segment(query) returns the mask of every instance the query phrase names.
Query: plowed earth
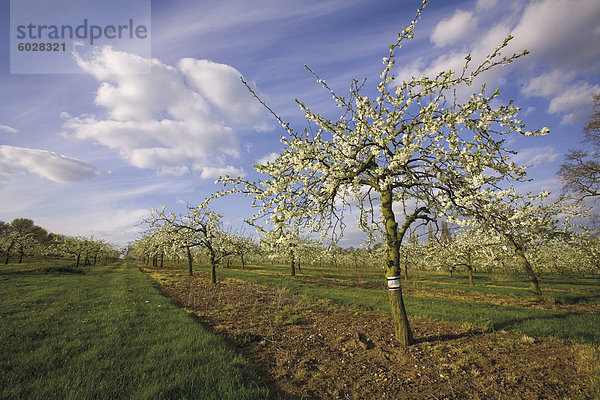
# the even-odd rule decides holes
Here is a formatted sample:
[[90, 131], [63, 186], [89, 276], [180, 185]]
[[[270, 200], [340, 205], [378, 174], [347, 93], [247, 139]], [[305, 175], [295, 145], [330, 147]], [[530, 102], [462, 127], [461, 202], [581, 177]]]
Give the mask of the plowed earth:
[[455, 324], [434, 322], [412, 317], [411, 326], [417, 343], [405, 350], [395, 345], [389, 314], [340, 306], [324, 301], [291, 294], [283, 288], [273, 288], [230, 279], [223, 279], [216, 285], [209, 284], [209, 275], [196, 272], [192, 278], [181, 270], [145, 267], [141, 269], [151, 275], [164, 293], [197, 318], [205, 327], [226, 340], [235, 352], [242, 354], [262, 376], [271, 392], [287, 399], [569, 399], [592, 398], [592, 375], [595, 367], [589, 349], [583, 346], [569, 346], [550, 339], [535, 339], [514, 333], [482, 331]]

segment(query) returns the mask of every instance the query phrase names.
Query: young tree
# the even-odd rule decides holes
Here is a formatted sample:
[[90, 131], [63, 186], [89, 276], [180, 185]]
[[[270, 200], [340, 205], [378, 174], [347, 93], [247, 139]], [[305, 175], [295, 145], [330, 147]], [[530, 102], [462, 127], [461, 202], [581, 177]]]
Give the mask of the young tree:
[[79, 237], [70, 237], [60, 236], [56, 238], [55, 245], [60, 253], [64, 256], [70, 256], [75, 257], [76, 263], [76, 268], [80, 267], [81, 257], [85, 251], [85, 247], [83, 238]]
[[[589, 273], [600, 275], [600, 238], [591, 236], [587, 231], [579, 235], [576, 246], [577, 251], [573, 253], [576, 258], [572, 261], [579, 265], [583, 264], [585, 266], [583, 270], [584, 274]], [[581, 255], [583, 255], [583, 260], [581, 260]]]
[[245, 269], [247, 259], [248, 255], [255, 254], [258, 252], [258, 246], [252, 238], [248, 237], [238, 234], [230, 234], [231, 248], [232, 254], [240, 257], [241, 264], [242, 270]]
[[267, 220], [277, 228], [292, 225], [335, 237], [343, 233], [343, 215], [349, 204], [357, 204], [361, 212], [358, 225], [373, 237], [382, 230], [386, 247], [386, 274], [389, 284], [389, 298], [396, 339], [404, 346], [411, 344], [413, 339], [405, 308], [400, 283], [400, 246], [411, 226], [418, 221], [433, 221], [439, 216], [468, 212], [481, 191], [491, 194], [505, 181], [525, 179], [524, 168], [508, 162], [510, 151], [504, 147], [503, 137], [512, 132], [525, 135], [534, 135], [547, 132], [547, 128], [531, 132], [517, 118], [518, 108], [511, 104], [494, 108], [490, 103], [499, 96], [499, 90], [487, 95], [484, 87], [465, 102], [460, 102], [454, 94], [457, 88], [471, 85], [482, 73], [496, 66], [508, 64], [527, 52], [505, 57], [501, 53], [512, 37], [509, 37], [475, 68], [470, 67], [471, 56], [467, 54], [462, 72], [444, 71], [432, 78], [424, 76], [401, 81], [393, 74], [397, 51], [402, 47], [404, 41], [412, 39], [415, 25], [427, 1], [424, 1], [415, 18], [398, 36], [397, 43], [391, 44], [374, 101], [363, 94], [363, 86], [355, 79], [352, 84], [349, 98], [339, 96], [311, 70], [307, 68], [330, 93], [344, 113], [335, 122], [314, 112], [304, 103], [297, 101], [308, 120], [317, 125], [318, 131], [296, 132], [273, 112], [290, 136], [281, 138], [285, 149], [274, 161], [255, 167], [265, 178], [256, 182], [227, 177], [222, 180], [235, 186], [224, 194], [236, 191], [252, 195], [259, 210], [250, 222]]
[[27, 250], [34, 248], [39, 244], [48, 242], [48, 233], [42, 228], [34, 224], [33, 220], [25, 218], [16, 218], [9, 224], [4, 223], [0, 227], [0, 239], [2, 246], [2, 250], [6, 253], [5, 264], [8, 264], [11, 251], [16, 250], [19, 255], [19, 262], [21, 262]]
[[[509, 189], [501, 192], [502, 196], [491, 196], [487, 199], [480, 197], [470, 220], [453, 219], [453, 222], [465, 226], [469, 225], [481, 230], [491, 230], [499, 235], [508, 242], [520, 267], [527, 275], [530, 281], [532, 291], [538, 301], [542, 301], [543, 297], [538, 280], [528, 256], [528, 252], [547, 241], [559, 235], [568, 235], [570, 226], [569, 221], [572, 217], [585, 215], [585, 211], [581, 207], [566, 204], [563, 196], [556, 201], [545, 204], [544, 200], [549, 196], [549, 192], [542, 192], [537, 195], [528, 194], [520, 195]], [[558, 216], [565, 218], [562, 227]]]
[[174, 243], [179, 247], [185, 249], [188, 257], [189, 267], [189, 274], [192, 275], [192, 259], [191, 249], [195, 247], [203, 247], [209, 254], [211, 266], [211, 279], [213, 284], [216, 284], [216, 267], [220, 260], [234, 253], [229, 235], [222, 229], [221, 220], [221, 215], [203, 206], [193, 207], [188, 205], [188, 214], [178, 216], [171, 212], [166, 214], [164, 205], [161, 210], [154, 208], [149, 219], [145, 220], [154, 228], [163, 228], [170, 232], [174, 239]]
[[281, 252], [287, 255], [290, 262], [290, 276], [296, 276], [296, 268], [298, 257], [298, 248], [301, 240], [297, 233], [286, 229], [277, 229], [268, 231], [262, 230], [261, 243], [262, 247], [266, 249], [268, 253], [274, 255]]
[[483, 230], [469, 229], [461, 232], [454, 237], [453, 240], [444, 244], [447, 255], [445, 262], [455, 267], [464, 267], [467, 271], [470, 286], [474, 286], [474, 270], [476, 266], [485, 256], [485, 251], [499, 242], [499, 238]]
[[10, 253], [14, 247], [17, 241], [17, 235], [13, 228], [11, 224], [0, 221], [0, 251], [5, 254], [4, 264], [8, 264], [10, 255]]

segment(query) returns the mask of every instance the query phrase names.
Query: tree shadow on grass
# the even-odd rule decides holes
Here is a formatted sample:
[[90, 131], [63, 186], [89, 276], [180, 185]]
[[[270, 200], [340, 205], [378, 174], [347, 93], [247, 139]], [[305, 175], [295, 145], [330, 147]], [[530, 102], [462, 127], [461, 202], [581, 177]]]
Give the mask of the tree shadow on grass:
[[553, 312], [546, 315], [516, 317], [501, 321], [492, 322], [488, 328], [474, 329], [466, 329], [461, 332], [444, 333], [443, 331], [433, 334], [431, 333], [415, 337], [415, 343], [425, 343], [450, 341], [468, 337], [473, 337], [496, 331], [510, 331], [536, 337], [551, 337], [565, 341], [596, 345], [600, 345], [600, 331], [588, 328], [594, 326], [600, 326], [600, 314], [565, 312]]
[[555, 304], [568, 305], [586, 303], [592, 303], [592, 304], [600, 302], [600, 293], [596, 294], [568, 294], [554, 297], [553, 300]]
[[0, 276], [32, 276], [36, 275], [59, 274], [85, 274], [84, 270], [80, 268], [70, 267], [49, 267], [45, 268], [26, 269], [20, 270], [0, 270]]
[[414, 339], [414, 344], [428, 343], [439, 342], [443, 342], [455, 340], [467, 337], [473, 337], [482, 335], [489, 332], [482, 330], [467, 330], [460, 333], [440, 334], [430, 335], [418, 337]]
[[[537, 337], [552, 337], [563, 340], [595, 345], [600, 345], [600, 330], [589, 331], [585, 331], [587, 326], [597, 326], [600, 321], [600, 314], [587, 313], [556, 312], [548, 315], [542, 315], [534, 317], [526, 317], [516, 318], [492, 324], [493, 330], [505, 330], [525, 333], [525, 334]], [[579, 317], [580, 321], [574, 321], [572, 320]]]

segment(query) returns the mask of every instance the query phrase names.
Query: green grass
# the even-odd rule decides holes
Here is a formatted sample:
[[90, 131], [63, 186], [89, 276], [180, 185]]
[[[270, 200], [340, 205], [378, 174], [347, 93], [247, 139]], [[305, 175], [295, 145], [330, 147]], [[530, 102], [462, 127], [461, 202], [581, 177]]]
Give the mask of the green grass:
[[222, 340], [206, 331], [190, 315], [179, 309], [156, 289], [151, 279], [127, 262], [77, 270], [56, 262], [38, 262], [32, 264], [0, 266], [0, 398], [9, 399], [253, 399], [268, 397], [267, 389], [260, 384], [257, 376], [245, 361], [227, 349]]
[[[468, 277], [465, 271], [456, 271], [451, 279], [446, 272], [418, 270], [411, 270], [409, 284], [423, 288], [450, 289], [470, 293], [491, 294], [527, 298], [534, 298], [528, 278], [522, 275], [518, 276], [501, 277], [496, 274], [480, 272], [476, 272], [474, 278], [476, 286], [468, 287]], [[596, 304], [600, 305], [600, 280], [598, 276], [568, 276], [544, 275], [538, 278], [545, 297], [549, 299], [570, 299], [578, 302]], [[311, 266], [302, 268], [301, 275], [344, 281], [350, 283], [357, 282], [384, 285], [383, 271], [370, 268], [356, 271], [352, 268], [317, 267]], [[261, 271], [271, 274], [285, 276], [289, 275], [289, 267], [287, 266], [265, 264], [249, 266], [248, 270]], [[498, 280], [498, 278], [507, 279], [506, 281]]]
[[[469, 302], [435, 298], [423, 296], [405, 295], [405, 303], [409, 316], [417, 316], [436, 321], [454, 322], [496, 330], [508, 330], [520, 332], [535, 337], [553, 337], [568, 342], [591, 344], [596, 346], [600, 346], [600, 314], [578, 313], [510, 306], [503, 306], [480, 302]], [[330, 300], [339, 304], [364, 307], [368, 309], [389, 311], [387, 292], [383, 289], [368, 289], [338, 285], [333, 282], [314, 282], [303, 280], [301, 275], [296, 278], [287, 276], [287, 269], [263, 268], [255, 268], [244, 271], [237, 269], [219, 269], [217, 275], [243, 280], [279, 288], [285, 288], [292, 292], [317, 298]], [[490, 293], [498, 293], [496, 288], [488, 288]], [[208, 272], [207, 267], [194, 267], [200, 270]], [[519, 281], [503, 282], [509, 284], [519, 284]], [[311, 270], [304, 268], [302, 274], [307, 274]], [[563, 285], [559, 279], [558, 285]], [[334, 278], [340, 278], [340, 274]]]

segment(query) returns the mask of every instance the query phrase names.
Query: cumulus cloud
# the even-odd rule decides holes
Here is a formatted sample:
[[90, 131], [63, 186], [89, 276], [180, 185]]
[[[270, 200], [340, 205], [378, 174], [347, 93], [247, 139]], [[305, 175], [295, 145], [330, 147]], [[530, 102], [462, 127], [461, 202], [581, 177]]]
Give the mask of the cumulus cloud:
[[[460, 73], [465, 65], [465, 56], [470, 53], [473, 60], [471, 63], [471, 70], [485, 59], [489, 53], [501, 43], [507, 37], [510, 32], [510, 27], [504, 24], [499, 23], [488, 30], [477, 35], [477, 40], [468, 46], [461, 46], [458, 48], [451, 48], [445, 53], [440, 54], [437, 50], [432, 58], [428, 59], [421, 57], [401, 67], [397, 72], [397, 79], [409, 79], [413, 77], [418, 78], [422, 76], [433, 78], [440, 72], [445, 71], [452, 71], [456, 73]], [[502, 77], [497, 69], [486, 73], [485, 80], [489, 86], [498, 86], [502, 81]], [[468, 93], [460, 94], [469, 96], [482, 82], [480, 78], [471, 88], [465, 88]]]
[[14, 133], [18, 133], [18, 130], [12, 127], [5, 125], [0, 124], [0, 132]]
[[121, 157], [135, 167], [156, 169], [159, 174], [170, 174], [181, 175], [195, 170], [202, 177], [212, 177], [218, 170], [239, 174], [244, 172], [228, 164], [228, 159], [239, 158], [238, 141], [233, 128], [240, 127], [253, 127], [258, 130], [266, 129], [266, 114], [240, 81], [241, 73], [230, 66], [203, 60], [184, 58], [175, 67], [165, 64], [156, 59], [151, 60], [152, 70], [151, 74], [122, 73], [127, 71], [134, 72], [143, 67], [146, 60], [139, 56], [103, 47], [87, 58], [76, 57], [79, 66], [98, 80], [100, 85], [96, 93], [95, 103], [106, 110], [106, 116], [100, 119], [94, 115], [84, 115], [68, 118], [64, 125], [69, 134], [81, 140], [91, 140], [118, 151]]
[[253, 127], [258, 130], [267, 130], [271, 127], [264, 122], [264, 108], [259, 102], [255, 100], [248, 89], [240, 84], [241, 73], [234, 68], [228, 65], [215, 63], [208, 60], [201, 60], [189, 58], [179, 60], [178, 66], [189, 85], [222, 111], [230, 121], [239, 124], [250, 124], [260, 122]]
[[564, 73], [561, 71], [553, 71], [538, 76], [530, 80], [522, 89], [522, 93], [528, 96], [550, 96], [558, 93], [574, 79], [574, 73]]
[[461, 10], [457, 10], [454, 15], [439, 22], [434, 29], [431, 35], [430, 39], [436, 46], [440, 47], [457, 42], [465, 38], [474, 31], [477, 23], [477, 18], [475, 18], [473, 13]]
[[528, 49], [533, 57], [539, 60], [566, 68], [578, 67], [578, 69], [589, 68], [593, 72], [600, 62], [600, 47], [596, 45], [600, 39], [600, 2], [584, 0], [542, 0], [540, 1], [530, 1], [524, 9], [516, 25], [511, 33], [515, 37], [511, 49]]
[[582, 0], [544, 0], [529, 3], [525, 8], [517, 25], [510, 33], [516, 37], [510, 49], [528, 49], [531, 53], [531, 57], [541, 65], [550, 66], [545, 72], [524, 85], [522, 93], [529, 96], [545, 97], [549, 100], [548, 113], [562, 115], [561, 124], [579, 124], [592, 113], [592, 95], [600, 90], [600, 86], [591, 83], [586, 79], [586, 75], [597, 73], [600, 63], [600, 48], [597, 44], [600, 40], [600, 21], [597, 17], [600, 13], [600, 2], [593, 2]]
[[[519, 82], [522, 86], [522, 94], [529, 96], [541, 96], [548, 100], [548, 112], [560, 115], [562, 124], [580, 123], [590, 116], [592, 105], [591, 94], [600, 90], [593, 80], [600, 69], [600, 48], [597, 44], [600, 40], [600, 2], [581, 0], [541, 0], [522, 2], [507, 2], [508, 7], [495, 7], [497, 0], [479, 0], [474, 11], [457, 10], [451, 17], [441, 20], [436, 26], [430, 39], [437, 47], [447, 46], [448, 50], [442, 55], [437, 50], [402, 66], [397, 72], [398, 79], [425, 76], [434, 77], [438, 72], [451, 70], [457, 73], [462, 70], [465, 54], [470, 53], [473, 59], [472, 66], [476, 66], [510, 34], [514, 37], [502, 54], [509, 55], [527, 49], [531, 54], [507, 68], [497, 68], [486, 73], [484, 77], [476, 81], [469, 91], [476, 90], [485, 81], [488, 87], [501, 87], [510, 75], [522, 70], [528, 71], [522, 76], [530, 76], [532, 71], [540, 71], [538, 77], [528, 82]], [[459, 97], [468, 94], [466, 87], [458, 90]], [[475, 27], [478, 21], [483, 21]]]
[[564, 73], [559, 70], [543, 74], [533, 79], [522, 88], [521, 92], [528, 96], [532, 96], [547, 97], [551, 99], [548, 108], [548, 112], [552, 114], [563, 114], [561, 124], [575, 124], [587, 118], [592, 114], [593, 104], [593, 94], [600, 92], [600, 86], [591, 84], [582, 80], [575, 80], [575, 73]]
[[23, 169], [30, 173], [33, 173], [52, 181], [60, 183], [82, 181], [90, 179], [104, 174], [100, 170], [93, 166], [78, 160], [44, 150], [26, 148], [0, 145], [0, 175], [7, 176], [21, 174]]

